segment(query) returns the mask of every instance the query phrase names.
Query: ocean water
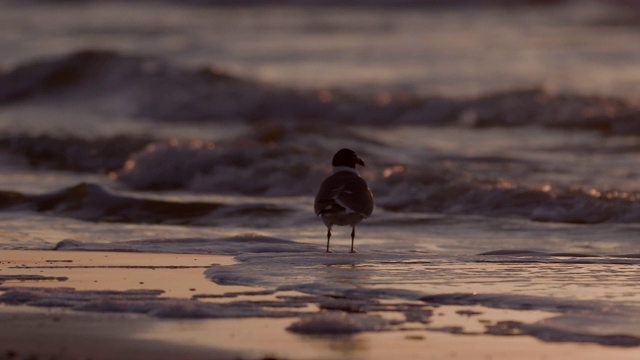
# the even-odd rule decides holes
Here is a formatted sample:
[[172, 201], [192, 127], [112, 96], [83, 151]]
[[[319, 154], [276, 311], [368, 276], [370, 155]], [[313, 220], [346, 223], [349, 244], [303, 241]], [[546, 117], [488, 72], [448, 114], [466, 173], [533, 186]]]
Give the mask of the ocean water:
[[[154, 291], [108, 292], [4, 288], [0, 302], [69, 307], [80, 310], [140, 312], [162, 317], [292, 317], [291, 332], [303, 334], [348, 333], [397, 330], [409, 324], [424, 324], [425, 331], [470, 332], [465, 328], [429, 326], [435, 307], [459, 306], [550, 312], [554, 315], [542, 321], [487, 324], [481, 333], [496, 336], [529, 335], [545, 341], [585, 342], [616, 346], [640, 346], [640, 167], [640, 56], [638, 12], [599, 2], [560, 2], [554, 5], [484, 6], [295, 6], [273, 5], [228, 7], [176, 2], [6, 2], [0, 2], [0, 249], [102, 250], [236, 255], [237, 264], [210, 267], [203, 276], [219, 284], [259, 286], [280, 297], [272, 302], [159, 301]], [[375, 195], [377, 209], [357, 229], [356, 254], [348, 254], [350, 228], [335, 228], [331, 254], [324, 254], [326, 228], [313, 212], [313, 197], [322, 179], [330, 173], [330, 157], [343, 146], [355, 149], [368, 165], [360, 170]], [[311, 303], [324, 310], [301, 313]], [[378, 314], [400, 313], [404, 320]]]

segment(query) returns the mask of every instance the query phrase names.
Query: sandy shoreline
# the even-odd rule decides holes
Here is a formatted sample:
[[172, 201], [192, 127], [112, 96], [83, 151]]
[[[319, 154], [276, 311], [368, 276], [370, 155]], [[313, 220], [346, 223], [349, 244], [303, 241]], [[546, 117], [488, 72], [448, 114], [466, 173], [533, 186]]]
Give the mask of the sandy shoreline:
[[[338, 336], [305, 336], [285, 331], [298, 318], [294, 317], [271, 318], [183, 319], [159, 318], [142, 314], [82, 312], [55, 307], [38, 307], [2, 305], [0, 309], [0, 359], [18, 358], [95, 359], [260, 359], [268, 358], [289, 359], [379, 359], [402, 358], [481, 359], [557, 359], [573, 357], [583, 359], [638, 359], [640, 349], [569, 343], [548, 343], [526, 336], [459, 335], [408, 327], [398, 331], [369, 332]], [[203, 271], [212, 264], [233, 264], [232, 256], [62, 251], [2, 250], [0, 254], [0, 279], [4, 279], [2, 287], [69, 287], [78, 290], [164, 290], [160, 297], [188, 299], [197, 294], [220, 295], [227, 293], [257, 292], [259, 288], [236, 286], [221, 286], [204, 279]], [[485, 309], [482, 321], [494, 321], [524, 317], [532, 321], [549, 315], [532, 313]], [[456, 321], [467, 321], [454, 313], [459, 309], [443, 307], [433, 321], [446, 326]], [[48, 276], [50, 280], [6, 280], [13, 275]], [[251, 300], [274, 298], [270, 294], [252, 295]], [[229, 301], [223, 297], [198, 301]], [[474, 324], [460, 323], [470, 329]]]
[[37, 359], [174, 359], [178, 358], [191, 359], [237, 359], [240, 355], [236, 352], [226, 351], [212, 347], [207, 348], [190, 344], [180, 344], [159, 340], [139, 338], [138, 334], [152, 328], [158, 320], [144, 316], [121, 314], [97, 314], [81, 313], [57, 309], [35, 309], [22, 307], [2, 306], [0, 310], [0, 359], [22, 358]]

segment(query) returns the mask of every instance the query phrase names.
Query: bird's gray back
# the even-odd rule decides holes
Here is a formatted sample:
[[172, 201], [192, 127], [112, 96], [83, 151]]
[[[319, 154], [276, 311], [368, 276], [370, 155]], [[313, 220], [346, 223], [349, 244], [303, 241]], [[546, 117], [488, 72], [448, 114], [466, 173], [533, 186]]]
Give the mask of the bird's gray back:
[[316, 196], [314, 207], [316, 214], [320, 214], [327, 206], [334, 202], [350, 211], [360, 214], [365, 217], [370, 216], [374, 208], [374, 203], [373, 196], [365, 180], [360, 177], [356, 174], [349, 172], [338, 172], [324, 179]]

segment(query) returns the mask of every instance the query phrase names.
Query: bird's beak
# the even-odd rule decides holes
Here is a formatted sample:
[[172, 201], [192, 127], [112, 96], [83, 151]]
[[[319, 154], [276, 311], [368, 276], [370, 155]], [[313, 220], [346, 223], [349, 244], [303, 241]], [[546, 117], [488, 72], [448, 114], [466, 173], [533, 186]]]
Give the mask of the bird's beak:
[[356, 164], [362, 165], [360, 166], [365, 166], [365, 164], [363, 160], [358, 157], [357, 156], [355, 160]]

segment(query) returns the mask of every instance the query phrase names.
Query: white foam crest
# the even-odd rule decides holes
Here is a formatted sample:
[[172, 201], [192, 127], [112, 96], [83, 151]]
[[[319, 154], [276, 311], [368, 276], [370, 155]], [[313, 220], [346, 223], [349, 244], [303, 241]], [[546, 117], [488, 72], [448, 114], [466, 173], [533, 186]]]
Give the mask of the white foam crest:
[[135, 188], [177, 188], [184, 187], [197, 173], [207, 172], [218, 159], [217, 153], [213, 150], [214, 145], [201, 143], [194, 144], [190, 143], [182, 144], [178, 142], [150, 144], [142, 151], [137, 153], [125, 163], [124, 169], [118, 173], [118, 179], [126, 184]]
[[173, 141], [168, 143], [152, 144], [144, 150], [133, 155], [122, 170], [117, 175], [118, 180], [136, 189], [165, 189], [178, 188], [200, 192], [233, 193], [275, 195], [298, 195], [313, 192], [315, 187], [327, 173], [325, 162], [317, 160], [309, 151], [294, 147], [274, 147], [249, 141], [244, 144], [229, 144], [219, 147], [210, 143]]
[[618, 191], [601, 192], [593, 189], [573, 188], [564, 185], [549, 190], [544, 187], [532, 186], [514, 181], [510, 182], [503, 179], [491, 180], [475, 180], [465, 173], [453, 173], [443, 169], [431, 168], [422, 172], [418, 170], [394, 173], [387, 178], [379, 178], [371, 185], [376, 194], [376, 201], [379, 206], [395, 211], [427, 212], [502, 217], [521, 217], [536, 221], [586, 224], [605, 223], [633, 223], [640, 220], [640, 204], [636, 199], [637, 193]]

